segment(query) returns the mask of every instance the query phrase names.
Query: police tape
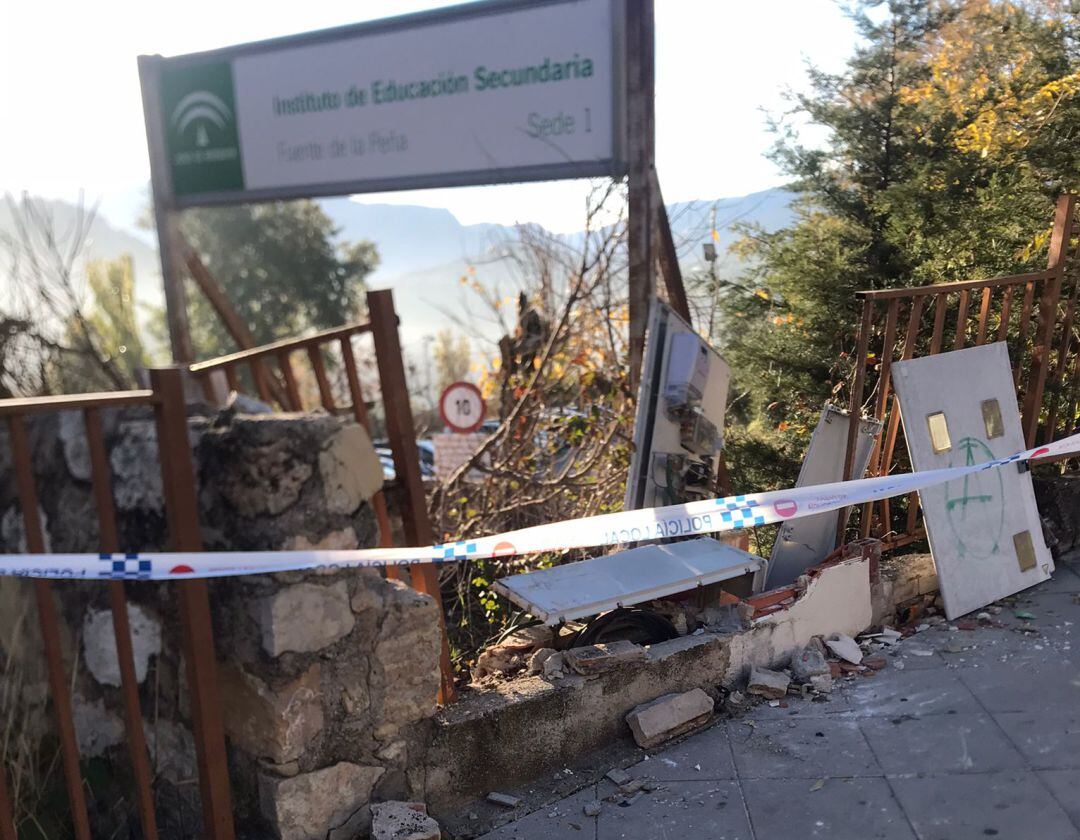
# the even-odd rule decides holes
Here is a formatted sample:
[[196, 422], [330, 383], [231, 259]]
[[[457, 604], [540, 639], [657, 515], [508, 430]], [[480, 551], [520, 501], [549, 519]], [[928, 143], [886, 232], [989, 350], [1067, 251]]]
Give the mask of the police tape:
[[1080, 434], [1007, 457], [978, 464], [697, 501], [650, 509], [626, 511], [539, 525], [476, 539], [426, 547], [341, 550], [107, 553], [97, 554], [32, 554], [0, 555], [0, 575], [44, 578], [160, 580], [215, 577], [299, 571], [448, 563], [462, 560], [507, 557], [525, 554], [613, 546], [634, 542], [723, 532], [777, 523], [923, 490], [981, 472], [1037, 459], [1080, 452]]

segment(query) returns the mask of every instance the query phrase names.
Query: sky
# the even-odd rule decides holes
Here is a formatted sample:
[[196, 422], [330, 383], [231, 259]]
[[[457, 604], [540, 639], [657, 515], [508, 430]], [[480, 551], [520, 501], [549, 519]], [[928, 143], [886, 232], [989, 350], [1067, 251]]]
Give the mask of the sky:
[[[321, 0], [311, 3], [197, 0], [166, 4], [134, 0], [50, 0], [0, 2], [0, 191], [75, 200], [83, 190], [88, 203], [100, 202], [100, 212], [114, 224], [130, 229], [146, 202], [149, 168], [136, 63], [138, 54], [174, 55], [448, 5], [418, 0]], [[773, 0], [759, 3], [728, 0], [656, 0], [656, 167], [666, 202], [735, 196], [782, 184], [783, 177], [764, 155], [771, 143], [764, 112], [782, 113], [784, 89], [804, 86], [806, 61], [828, 70], [839, 70], [855, 45], [855, 31], [834, 0]], [[365, 195], [359, 200], [447, 207], [465, 224], [537, 222], [559, 233], [579, 229], [588, 185], [574, 181]]]

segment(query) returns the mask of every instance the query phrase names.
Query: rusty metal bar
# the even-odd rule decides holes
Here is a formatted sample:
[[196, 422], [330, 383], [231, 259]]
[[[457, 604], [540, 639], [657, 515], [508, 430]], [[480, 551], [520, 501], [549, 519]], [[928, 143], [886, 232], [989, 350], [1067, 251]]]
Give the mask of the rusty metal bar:
[[72, 395], [62, 395], [26, 398], [14, 398], [0, 400], [0, 416], [21, 415], [71, 409], [81, 409], [89, 406], [110, 407], [133, 405], [150, 405], [154, 400], [154, 393], [149, 390], [135, 390], [130, 391], [91, 393]]
[[261, 358], [254, 358], [249, 361], [249, 368], [260, 400], [269, 404], [272, 399], [271, 393], [268, 381], [268, 375]]
[[999, 319], [999, 323], [997, 335], [997, 341], [1006, 341], [1008, 334], [1008, 328], [1011, 312], [1011, 305], [1013, 294], [1013, 287], [1006, 288], [1002, 302], [1002, 307]]
[[1067, 415], [1067, 423], [1065, 433], [1065, 437], [1074, 433], [1076, 426], [1076, 416], [1078, 405], [1078, 401], [1080, 401], [1080, 352], [1074, 356], [1073, 367], [1072, 385], [1070, 389], [1069, 409]]
[[923, 296], [933, 296], [983, 288], [1019, 285], [1049, 279], [1054, 273], [1050, 270], [977, 280], [960, 281], [909, 288], [896, 288], [855, 292], [857, 299], [879, 301], [894, 298], [913, 298]]
[[[894, 393], [892, 400], [879, 475], [886, 475], [890, 472], [901, 418], [896, 398]], [[919, 330], [925, 299], [920, 297], [913, 299], [909, 314], [904, 346], [901, 355], [901, 361], [912, 358]], [[885, 534], [891, 530], [891, 504], [889, 499], [883, 499], [883, 520], [885, 524]]]
[[1076, 296], [1074, 287], [1074, 292], [1069, 298], [1066, 308], [1065, 318], [1062, 323], [1062, 332], [1054, 368], [1049, 377], [1050, 403], [1046, 428], [1043, 443], [1050, 443], [1054, 438], [1054, 432], [1056, 428], [1061, 399], [1061, 388], [1069, 354], [1072, 348], [1073, 339], [1072, 328], [1075, 314]]
[[[413, 545], [428, 545], [434, 542], [434, 534], [427, 510], [426, 499], [421, 477], [415, 433], [397, 326], [398, 322], [391, 291], [387, 290], [368, 292], [367, 300], [373, 335], [388, 436], [392, 448], [397, 480], [403, 491], [401, 501], [403, 525], [406, 539]], [[411, 566], [413, 585], [420, 591], [432, 596], [439, 606], [442, 637], [440, 702], [447, 703], [454, 698], [453, 674], [437, 570], [433, 563]]]
[[[213, 840], [234, 840], [234, 827], [217, 668], [206, 579], [192, 579], [175, 583], [178, 594], [193, 727], [196, 749], [205, 834]], [[202, 551], [194, 468], [188, 436], [181, 367], [151, 370], [151, 384], [159, 399], [155, 413], [170, 549], [174, 551]]]
[[227, 384], [230, 390], [238, 393], [242, 392], [235, 368], [231, 364], [224, 367]]
[[327, 375], [321, 347], [317, 345], [311, 345], [306, 348], [307, 354], [317, 382], [322, 405], [328, 412], [333, 413], [336, 408], [330, 384]]
[[[342, 337], [339, 342], [349, 388], [354, 420], [367, 430], [370, 436], [371, 431], [369, 419], [364, 401], [355, 355], [352, 346], [351, 337]], [[379, 529], [379, 547], [393, 547], [392, 529], [384, 492], [380, 490], [371, 498]], [[401, 578], [395, 565], [386, 566], [387, 577], [394, 579]]]
[[947, 294], [943, 293], [936, 296], [935, 301], [935, 315], [934, 324], [929, 355], [935, 355], [939, 353], [942, 345], [944, 324], [947, 308]]
[[986, 341], [988, 321], [992, 297], [992, 289], [988, 287], [983, 289], [980, 309], [976, 342], [976, 346], [982, 346]]
[[[79, 840], [91, 840], [90, 830], [68, 681], [65, 675], [58, 617], [52, 590], [52, 581], [36, 578], [34, 585], [40, 626], [47, 663], [48, 678], [61, 748], [63, 768], [75, 836]], [[28, 553], [37, 554], [46, 553], [30, 452], [23, 415], [11, 413], [8, 417], [12, 455]]]
[[1048, 258], [1048, 270], [1053, 273], [1044, 286], [1039, 308], [1036, 342], [1032, 352], [1032, 365], [1030, 375], [1033, 384], [1026, 392], [1022, 418], [1024, 422], [1026, 446], [1030, 447], [1034, 445], [1037, 434], [1045, 386], [1050, 367], [1050, 357], [1056, 325], [1060, 296], [1064, 277], [1075, 208], [1075, 196], [1067, 194], [1058, 198]]
[[955, 350], [963, 349], [966, 341], [967, 318], [969, 303], [970, 290], [964, 289], [960, 294], [956, 325], [956, 329], [953, 348]]
[[289, 404], [287, 410], [296, 411], [302, 411], [303, 407], [296, 378], [294, 369], [292, 365], [289, 350], [278, 351], [277, 358], [285, 384], [285, 390]]
[[[891, 365], [897, 329], [898, 312], [900, 299], [894, 298], [889, 301], [887, 309], [885, 334], [883, 339], [880, 369], [877, 387], [878, 391], [875, 418], [883, 422], [890, 394], [890, 383]], [[868, 538], [871, 532], [873, 503], [865, 503], [862, 508], [860, 523], [860, 532], [863, 539]], [[882, 453], [883, 440], [879, 434], [875, 439], [869, 463], [874, 474], [880, 474], [881, 464], [879, 458]], [[857, 425], [859, 421], [853, 417], [850, 422]]]
[[1034, 283], [1028, 283], [1025, 288], [1025, 293], [1022, 306], [1018, 330], [1019, 344], [1014, 367], [1014, 383], [1019, 389], [1020, 376], [1027, 347], [1027, 332], [1034, 299]]
[[[136, 788], [136, 806], [145, 840], [155, 840], [158, 836], [154, 807], [152, 776], [143, 726], [124, 583], [120, 579], [108, 582], [109, 600], [113, 621], [124, 706], [127, 742]], [[84, 409], [84, 422], [91, 467], [91, 482], [98, 515], [100, 549], [111, 554], [120, 550], [110, 480], [110, 475], [99, 409], [92, 407]]]
[[[863, 303], [855, 356], [854, 379], [849, 401], [849, 425], [846, 445], [843, 476], [844, 480], [851, 480], [852, 476], [859, 421], [861, 414], [865, 382], [866, 357], [872, 321], [874, 302], [867, 298]], [[844, 541], [848, 508], [844, 508], [839, 511], [835, 543], [838, 548]]]
[[356, 323], [321, 331], [305, 337], [278, 341], [193, 364], [190, 368], [194, 373], [247, 361], [251, 359], [275, 356], [281, 350], [291, 351], [329, 342], [340, 338], [372, 331], [372, 325], [368, 323]]

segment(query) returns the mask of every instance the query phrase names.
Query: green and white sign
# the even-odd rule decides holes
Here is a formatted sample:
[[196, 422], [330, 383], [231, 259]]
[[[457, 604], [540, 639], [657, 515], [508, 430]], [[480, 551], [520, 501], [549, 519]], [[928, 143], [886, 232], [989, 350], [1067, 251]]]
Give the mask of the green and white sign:
[[622, 3], [618, 0], [539, 0], [511, 3], [501, 0], [189, 56], [156, 60], [155, 73], [143, 78], [160, 111], [160, 134], [150, 125], [150, 143], [161, 142], [175, 202], [184, 205], [412, 188], [622, 174], [621, 77]]

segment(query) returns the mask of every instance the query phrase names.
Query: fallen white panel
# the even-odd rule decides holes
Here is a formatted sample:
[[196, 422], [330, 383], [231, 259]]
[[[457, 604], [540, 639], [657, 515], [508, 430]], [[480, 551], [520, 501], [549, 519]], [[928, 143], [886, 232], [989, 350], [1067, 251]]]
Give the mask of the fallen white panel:
[[[1009, 465], [929, 488], [920, 492], [924, 521], [948, 618], [952, 619], [1049, 578], [1054, 565], [1043, 538], [1030, 473]], [[999, 343], [896, 363], [893, 367], [894, 384], [900, 401], [905, 434], [914, 470], [921, 470], [976, 464], [1014, 454], [1026, 449], [1006, 344]]]
[[[682, 474], [673, 483], [671, 472], [665, 468], [667, 455], [682, 460], [685, 466], [691, 462], [704, 463], [709, 481], [716, 474], [725, 421], [725, 413], [731, 372], [727, 362], [666, 304], [655, 298], [651, 310], [634, 426], [634, 443], [625, 498], [625, 509], [630, 510], [681, 503], [695, 497], [707, 497], [712, 488], [696, 484], [694, 491], [679, 493], [676, 486], [683, 478]], [[670, 403], [689, 390], [699, 415], [716, 431], [717, 451], [706, 454], [691, 451], [684, 446], [680, 422], [670, 414]], [[692, 364], [688, 354], [703, 364]], [[672, 387], [677, 382], [690, 387]]]
[[[835, 547], [838, 510], [788, 521], [780, 529], [771, 555], [765, 588], [770, 589], [791, 584], [808, 568], [822, 561]], [[812, 436], [795, 487], [811, 486], [842, 481], [848, 431], [850, 426], [848, 413], [832, 406], [826, 406]], [[852, 476], [860, 479], [866, 471], [875, 439], [881, 432], [882, 422], [874, 420], [860, 420]]]
[[618, 607], [625, 607], [762, 570], [765, 564], [761, 558], [709, 537], [664, 545], [651, 545], [497, 580], [493, 586], [495, 590], [546, 623], [553, 624], [594, 615]]

